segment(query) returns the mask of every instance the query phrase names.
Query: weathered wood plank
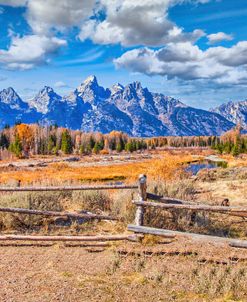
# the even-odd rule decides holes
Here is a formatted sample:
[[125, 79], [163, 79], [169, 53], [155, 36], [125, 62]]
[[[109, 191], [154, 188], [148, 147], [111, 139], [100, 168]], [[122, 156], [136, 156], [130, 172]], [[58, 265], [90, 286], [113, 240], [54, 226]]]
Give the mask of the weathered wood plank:
[[[240, 213], [242, 212], [229, 212], [231, 213], [227, 212], [220, 212], [223, 214], [227, 214], [231, 216], [242, 217], [243, 218], [247, 218], [247, 213], [242, 213], [244, 212]], [[247, 222], [247, 220], [242, 220], [245, 221]]]
[[233, 207], [219, 206], [201, 205], [177, 204], [166, 204], [154, 202], [150, 202], [144, 201], [143, 202], [137, 201], [133, 201], [133, 203], [137, 205], [141, 205], [144, 207], [154, 207], [164, 209], [184, 209], [196, 211], [205, 211], [225, 213], [247, 213], [247, 208], [245, 207]]
[[98, 219], [103, 220], [119, 220], [116, 218], [111, 216], [105, 215], [101, 215], [89, 213], [83, 213], [63, 212], [52, 211], [40, 210], [36, 210], [20, 208], [0, 208], [0, 212], [11, 213], [25, 214], [34, 215], [50, 216], [54, 216], [58, 217], [60, 216], [64, 217], [77, 218]]
[[166, 230], [155, 228], [148, 227], [142, 226], [132, 225], [128, 225], [127, 229], [129, 230], [127, 231], [138, 232], [136, 233], [151, 234], [161, 236], [168, 238], [175, 238], [176, 235], [172, 234], [169, 234]]
[[34, 236], [28, 235], [0, 235], [0, 241], [16, 240], [17, 241], [86, 241], [84, 242], [91, 241], [119, 241], [123, 240], [138, 241], [140, 237], [139, 235], [134, 234], [131, 235], [108, 235], [88, 236], [42, 236], [38, 235]]
[[34, 192], [53, 191], [71, 191], [90, 190], [114, 190], [118, 189], [122, 190], [127, 189], [138, 189], [137, 185], [104, 185], [100, 186], [71, 186], [65, 187], [67, 186], [61, 187], [56, 186], [52, 187], [0, 187], [0, 192]]
[[[199, 205], [203, 205], [198, 202], [187, 201], [179, 199], [167, 197], [161, 196], [154, 194], [150, 193], [147, 193], [147, 198], [153, 200], [163, 203], [168, 204], [183, 204], [194, 205], [198, 204]], [[222, 214], [227, 214], [231, 216], [241, 217], [245, 218], [246, 217], [247, 219], [247, 213], [240, 213], [236, 212], [232, 213], [227, 212], [229, 213], [222, 212]]]
[[[173, 238], [176, 236], [181, 236], [188, 237], [193, 240], [210, 241], [216, 243], [225, 243], [231, 245], [229, 246], [242, 247], [247, 247], [247, 240], [243, 240], [228, 238], [215, 236], [199, 234], [193, 233], [176, 231], [164, 229], [155, 228], [143, 226], [129, 225], [128, 226], [128, 230], [136, 233], [149, 234], [157, 235], [162, 236], [169, 238]], [[172, 236], [173, 237], [168, 237], [168, 236]]]
[[246, 248], [247, 250], [247, 241], [242, 241], [244, 242], [231, 242], [228, 244], [232, 247], [241, 248]]
[[[138, 185], [139, 197], [141, 202], [147, 200], [147, 191], [146, 193], [147, 187], [147, 179], [146, 175], [142, 174], [140, 176], [139, 174]], [[144, 219], [144, 209], [141, 204], [137, 206], [135, 217], [135, 224], [138, 225], [143, 225]]]
[[151, 193], [147, 193], [147, 199], [149, 199], [161, 202], [162, 203], [166, 203], [170, 204], [168, 203], [177, 204], [196, 204], [193, 202], [187, 201], [179, 199], [168, 197], [166, 197], [158, 195]]

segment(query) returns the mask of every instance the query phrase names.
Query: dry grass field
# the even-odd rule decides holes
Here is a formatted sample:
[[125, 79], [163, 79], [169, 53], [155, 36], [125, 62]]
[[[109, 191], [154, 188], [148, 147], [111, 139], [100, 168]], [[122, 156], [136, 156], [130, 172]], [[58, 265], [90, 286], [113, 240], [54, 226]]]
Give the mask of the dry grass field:
[[144, 156], [141, 154], [135, 156], [129, 157], [95, 156], [91, 158], [86, 157], [75, 163], [65, 162], [61, 157], [61, 161], [52, 162], [52, 159], [43, 160], [40, 166], [40, 160], [35, 159], [25, 165], [24, 166], [25, 160], [18, 160], [10, 165], [6, 161], [2, 166], [0, 172], [0, 184], [8, 184], [15, 181], [20, 180], [23, 185], [34, 184], [52, 185], [56, 183], [58, 184], [103, 181], [128, 181], [135, 182], [139, 174], [144, 173], [149, 174], [151, 177], [157, 175], [162, 175], [163, 178], [169, 179], [174, 176], [174, 173], [180, 165], [192, 160], [193, 158], [191, 154], [186, 154], [166, 152], [153, 153], [149, 156]]
[[[180, 238], [170, 240], [152, 236], [145, 236], [141, 243], [124, 242], [85, 246], [81, 244], [53, 244], [45, 242], [6, 242], [0, 243], [1, 260], [0, 265], [0, 301], [26, 301], [30, 302], [61, 301], [190, 301], [220, 302], [247, 301], [247, 254], [246, 249], [231, 248], [223, 244], [217, 245]], [[141, 154], [85, 157], [75, 161], [68, 161], [62, 158], [54, 162], [54, 158], [37, 158], [0, 163], [0, 185], [15, 186], [19, 179], [22, 185], [58, 185], [108, 183], [124, 182], [134, 184], [139, 173], [145, 173], [148, 177], [148, 191], [161, 195], [217, 205], [225, 198], [229, 198], [231, 205], [247, 206], [247, 159], [243, 156], [238, 158], [226, 157], [229, 167], [201, 170], [195, 177], [184, 170], [187, 165], [211, 154], [211, 150], [167, 150]], [[136, 208], [131, 202], [137, 194], [135, 190], [124, 191], [112, 190], [110, 191], [38, 192], [1, 193], [0, 207], [20, 207], [44, 210], [65, 211], [88, 211], [100, 214], [108, 214], [118, 217], [121, 221], [89, 221], [67, 220], [16, 214], [0, 213], [0, 224], [1, 234], [62, 235], [91, 235], [100, 234], [104, 235], [126, 233], [126, 225], [133, 222]], [[219, 214], [198, 213], [192, 224], [190, 220], [190, 211], [167, 210], [146, 210], [144, 224], [161, 228], [237, 238], [247, 239], [246, 219]]]

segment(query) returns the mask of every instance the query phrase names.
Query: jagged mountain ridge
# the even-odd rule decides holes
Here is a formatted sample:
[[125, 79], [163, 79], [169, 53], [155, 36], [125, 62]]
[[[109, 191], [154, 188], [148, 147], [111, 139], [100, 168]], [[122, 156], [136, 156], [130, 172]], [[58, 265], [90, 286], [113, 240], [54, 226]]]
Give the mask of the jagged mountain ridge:
[[247, 100], [243, 100], [245, 101], [233, 102], [232, 101], [223, 104], [218, 107], [211, 109], [210, 110], [210, 111], [215, 112], [223, 116], [228, 120], [236, 124], [241, 124], [242, 127], [246, 130], [247, 130]]
[[36, 110], [29, 107], [28, 103], [24, 102], [20, 97], [14, 90], [14, 89], [10, 87], [10, 88], [0, 91], [0, 128], [3, 128], [6, 124], [11, 125], [15, 124], [17, 121], [21, 121], [25, 123], [32, 123], [38, 121], [41, 117], [41, 116]]
[[5, 89], [0, 94], [0, 128], [7, 124], [13, 125], [17, 119], [27, 123], [37, 122], [38, 119], [41, 124], [55, 124], [73, 129], [80, 129], [84, 131], [99, 131], [105, 133], [115, 130], [123, 131], [132, 136], [140, 136], [144, 137], [151, 136], [174, 135], [219, 135], [233, 127], [234, 123], [225, 118], [220, 114], [190, 107], [175, 99], [159, 93], [152, 93], [147, 88], [143, 88], [140, 82], [134, 82], [127, 85], [125, 87], [118, 83], [109, 88], [104, 88], [99, 85], [95, 76], [90, 76], [78, 87], [68, 95], [63, 97], [59, 95], [51, 88], [46, 86], [32, 99], [24, 102], [11, 87], [7, 98]]

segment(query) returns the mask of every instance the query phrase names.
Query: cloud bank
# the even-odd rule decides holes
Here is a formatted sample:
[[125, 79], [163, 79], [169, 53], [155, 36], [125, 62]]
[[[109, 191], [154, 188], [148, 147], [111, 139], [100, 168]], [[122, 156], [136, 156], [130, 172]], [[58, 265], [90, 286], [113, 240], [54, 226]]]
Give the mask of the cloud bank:
[[233, 40], [233, 36], [225, 33], [223, 32], [219, 32], [217, 33], [208, 35], [207, 37], [209, 41], [209, 44], [220, 43], [218, 42], [225, 41], [229, 41]]
[[43, 64], [49, 62], [49, 56], [57, 53], [61, 47], [66, 45], [67, 43], [65, 40], [54, 37], [50, 37], [34, 35], [29, 35], [21, 38], [17, 37], [13, 37], [10, 46], [8, 50], [0, 50], [0, 63], [5, 65], [7, 69], [19, 69], [24, 70], [33, 68], [35, 66]]
[[200, 49], [197, 45], [194, 45], [189, 42], [181, 43], [170, 43], [165, 47], [158, 50], [153, 50], [149, 48], [141, 48], [128, 51], [119, 58], [115, 59], [114, 62], [117, 68], [125, 68], [133, 72], [143, 73], [149, 75], [159, 75], [166, 76], [169, 78], [178, 78], [184, 80], [192, 80], [205, 79], [214, 81], [217, 83], [233, 83], [231, 84], [247, 83], [247, 41], [240, 42], [230, 48], [220, 47], [211, 47], [204, 51]]
[[[247, 83], [247, 41], [241, 41], [232, 46], [226, 47], [218, 46], [214, 48], [213, 44], [233, 40], [233, 36], [222, 32], [207, 34], [199, 27], [188, 33], [169, 18], [169, 8], [186, 3], [201, 5], [214, 0], [96, 0], [0, 0], [0, 5], [19, 6], [25, 8], [25, 18], [30, 27], [32, 33], [24, 36], [18, 36], [12, 32], [11, 41], [8, 49], [0, 49], [0, 64], [9, 69], [29, 69], [42, 64], [47, 64], [52, 56], [58, 53], [60, 49], [67, 45], [66, 34], [69, 30], [76, 29], [77, 38], [83, 42], [88, 39], [99, 45], [109, 45], [118, 44], [122, 46], [123, 54], [113, 61], [116, 67], [152, 76], [161, 75], [169, 78], [176, 78], [183, 81], [200, 80], [211, 81], [218, 84], [238, 84]], [[200, 48], [198, 42], [203, 36], [206, 40], [207, 49]], [[100, 57], [103, 51], [91, 55], [92, 59]], [[85, 58], [81, 57], [78, 61], [72, 59], [73, 63], [85, 62]], [[127, 50], [130, 46], [133, 50]]]

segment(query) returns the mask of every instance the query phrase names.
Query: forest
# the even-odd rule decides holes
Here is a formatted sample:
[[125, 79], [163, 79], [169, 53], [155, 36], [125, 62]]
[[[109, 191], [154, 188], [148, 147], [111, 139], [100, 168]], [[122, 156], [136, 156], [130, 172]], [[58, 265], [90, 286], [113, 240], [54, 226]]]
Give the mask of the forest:
[[141, 150], [171, 147], [176, 148], [201, 147], [209, 147], [216, 150], [220, 153], [231, 154], [235, 156], [247, 152], [247, 135], [243, 135], [239, 126], [225, 133], [221, 136], [195, 136], [179, 137], [175, 136], [144, 138], [133, 138], [122, 132], [117, 131], [113, 131], [108, 134], [103, 134], [98, 132], [94, 133], [88, 133], [80, 131], [71, 130], [64, 128], [55, 126], [41, 126], [37, 124], [18, 124], [13, 127], [6, 126], [0, 133], [0, 159], [9, 158], [10, 155], [14, 155], [19, 158], [23, 158], [35, 155], [51, 155], [72, 154], [85, 155], [94, 153], [107, 154], [113, 152], [119, 153], [123, 151], [130, 152]]

